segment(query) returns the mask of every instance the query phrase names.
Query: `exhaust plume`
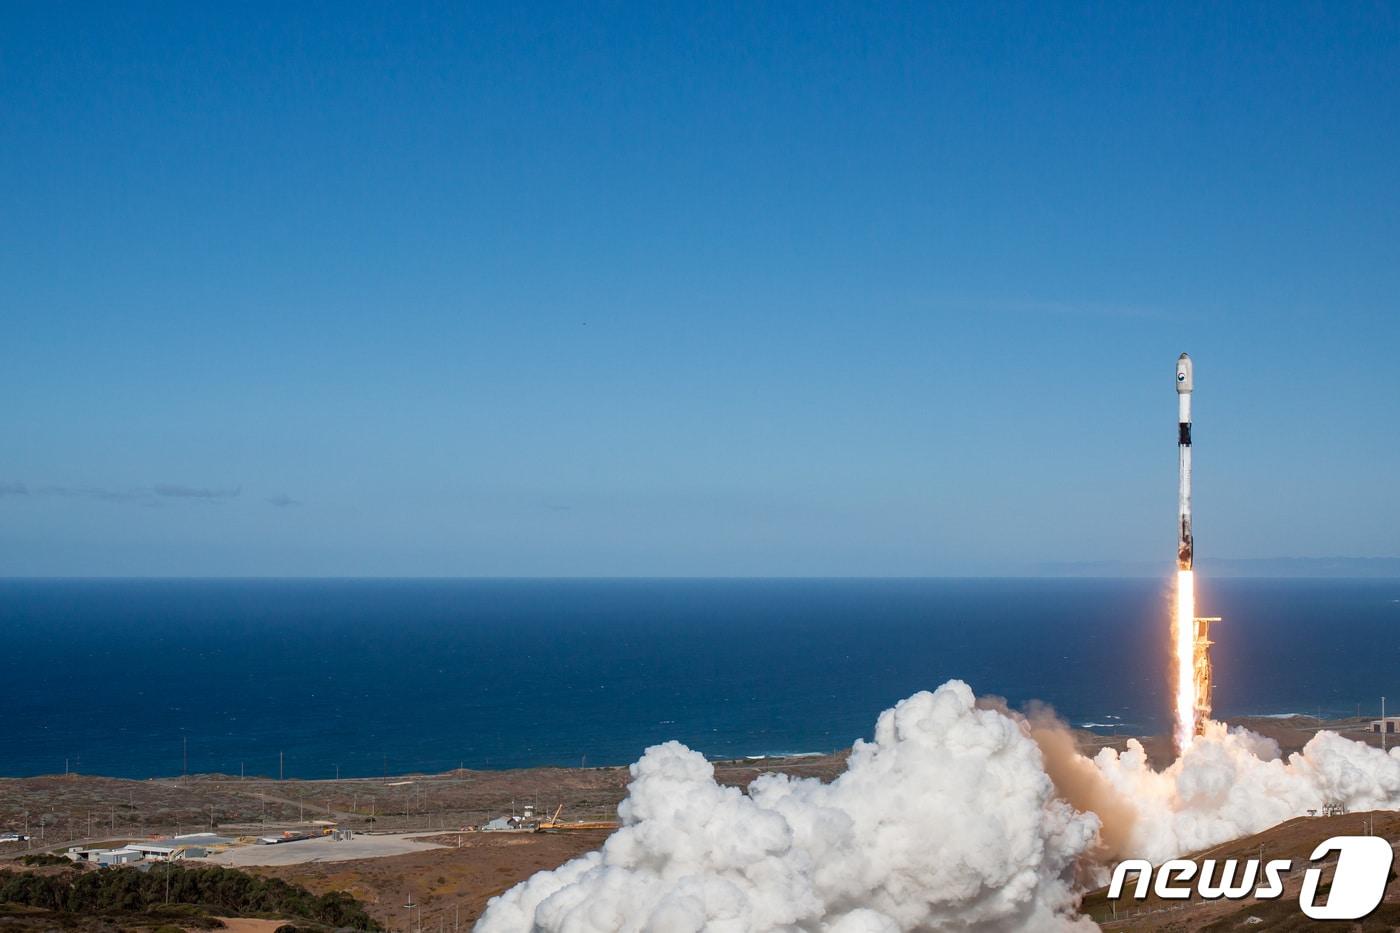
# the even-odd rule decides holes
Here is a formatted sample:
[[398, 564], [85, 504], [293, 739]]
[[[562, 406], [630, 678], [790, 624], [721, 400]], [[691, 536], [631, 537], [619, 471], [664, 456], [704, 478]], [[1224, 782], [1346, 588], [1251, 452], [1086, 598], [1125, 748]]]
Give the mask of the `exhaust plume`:
[[1280, 758], [1277, 743], [1242, 728], [1230, 729], [1220, 722], [1209, 721], [1185, 753], [1162, 772], [1151, 771], [1141, 744], [1131, 739], [1123, 753], [1104, 748], [1093, 760], [1095, 768], [1136, 811], [1120, 856], [1145, 858], [1156, 863], [1256, 833], [1331, 802], [1342, 803], [1350, 809], [1395, 809], [1400, 806], [1400, 757], [1327, 731], [1320, 732], [1286, 761]]
[[880, 715], [872, 742], [856, 742], [846, 772], [829, 784], [770, 773], [753, 781], [748, 794], [715, 783], [712, 766], [700, 755], [673, 741], [652, 748], [630, 769], [634, 779], [619, 810], [622, 826], [599, 851], [535, 876], [492, 901], [477, 928], [484, 933], [533, 930], [579, 933], [652, 930], [734, 932], [779, 930], [878, 933], [924, 929], [1023, 931], [1094, 928], [1076, 915], [1072, 876], [1076, 861], [1096, 840], [1099, 820], [1056, 799], [1038, 747], [1021, 724], [996, 711], [977, 709], [969, 686], [952, 680], [935, 691], [918, 693]]
[[1076, 752], [1072, 733], [1046, 706], [1014, 714], [998, 699], [976, 702], [968, 685], [955, 680], [902, 701], [878, 718], [873, 741], [856, 742], [845, 772], [830, 783], [778, 774], [761, 775], [745, 792], [715, 783], [713, 767], [699, 754], [674, 741], [652, 747], [631, 767], [632, 781], [619, 811], [622, 825], [599, 850], [534, 876], [492, 900], [477, 927], [481, 933], [659, 931], [886, 933], [920, 930], [1037, 931], [1095, 928], [1076, 912], [1079, 892], [1105, 883], [1110, 865], [1133, 856], [1157, 863], [1255, 833], [1333, 801], [1357, 810], [1400, 808], [1400, 748], [1390, 754], [1324, 731], [1284, 762], [1274, 741], [1209, 720], [1184, 754], [1161, 772], [1151, 770], [1141, 744], [1131, 739], [1122, 753], [1106, 748], [1090, 759]]

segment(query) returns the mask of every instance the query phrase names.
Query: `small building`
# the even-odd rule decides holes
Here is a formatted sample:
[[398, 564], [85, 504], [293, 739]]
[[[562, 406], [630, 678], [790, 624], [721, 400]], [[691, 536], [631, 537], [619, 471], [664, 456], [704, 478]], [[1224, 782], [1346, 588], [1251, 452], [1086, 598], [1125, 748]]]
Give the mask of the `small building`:
[[211, 848], [228, 845], [234, 840], [208, 833], [179, 835], [171, 838], [134, 842], [127, 847], [141, 854], [142, 858], [154, 861], [171, 861], [207, 857]]
[[148, 859], [154, 861], [170, 861], [182, 858], [183, 854], [176, 855], [178, 851], [182, 853], [181, 848], [167, 840], [134, 842], [128, 847], [139, 853], [143, 859]]
[[96, 862], [99, 855], [107, 851], [102, 849], [88, 848], [77, 846], [72, 846], [67, 849], [65, 856], [70, 860], [76, 862]]
[[109, 867], [117, 865], [123, 865], [143, 861], [143, 856], [140, 851], [129, 847], [125, 847], [97, 853], [94, 860], [100, 867]]
[[1371, 721], [1370, 726], [1370, 731], [1374, 734], [1393, 734], [1400, 733], [1400, 716], [1395, 716]]
[[515, 817], [498, 817], [488, 821], [481, 826], [481, 831], [486, 832], [513, 832], [520, 831], [520, 821]]
[[139, 850], [130, 846], [113, 849], [83, 848], [74, 846], [68, 849], [65, 856], [75, 862], [87, 862], [104, 867], [127, 864], [143, 860], [144, 854]]

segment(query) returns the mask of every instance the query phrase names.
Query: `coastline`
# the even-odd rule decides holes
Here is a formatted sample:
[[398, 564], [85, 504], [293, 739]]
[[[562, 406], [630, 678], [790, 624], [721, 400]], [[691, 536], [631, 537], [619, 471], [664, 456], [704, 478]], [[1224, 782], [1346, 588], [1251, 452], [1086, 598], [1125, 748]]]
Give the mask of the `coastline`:
[[[317, 892], [348, 890], [382, 921], [389, 921], [410, 895], [445, 923], [475, 920], [489, 899], [539, 870], [549, 869], [604, 844], [631, 776], [627, 766], [407, 773], [370, 778], [272, 780], [214, 775], [138, 780], [75, 774], [0, 779], [0, 830], [28, 831], [32, 838], [24, 844], [0, 844], [0, 869], [24, 854], [210, 830], [245, 840], [269, 833], [306, 830], [331, 824], [353, 830], [361, 844], [334, 853], [335, 843], [304, 842], [285, 846], [246, 846], [235, 859], [245, 870], [294, 882]], [[775, 772], [830, 781], [845, 771], [847, 752], [712, 761], [719, 783], [744, 788], [761, 774]], [[1358, 740], [1380, 739], [1364, 733], [1368, 720], [1264, 715], [1231, 721], [1276, 741], [1283, 756], [1298, 750], [1319, 730], [1328, 728]], [[1078, 728], [1071, 733], [1079, 751], [1089, 756], [1104, 748], [1123, 749], [1132, 737], [1141, 742], [1153, 767], [1163, 767], [1175, 757], [1168, 735], [1106, 736]], [[544, 816], [558, 812], [563, 829], [539, 833], [462, 831], [522, 810], [528, 805]]]

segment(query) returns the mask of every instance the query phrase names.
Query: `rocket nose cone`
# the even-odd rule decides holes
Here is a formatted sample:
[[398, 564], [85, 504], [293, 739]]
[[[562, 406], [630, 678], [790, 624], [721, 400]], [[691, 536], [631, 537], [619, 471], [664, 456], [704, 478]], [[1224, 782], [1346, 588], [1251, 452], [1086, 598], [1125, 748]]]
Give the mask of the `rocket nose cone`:
[[1193, 367], [1192, 362], [1188, 355], [1184, 353], [1178, 358], [1175, 375], [1178, 394], [1191, 393], [1193, 386]]

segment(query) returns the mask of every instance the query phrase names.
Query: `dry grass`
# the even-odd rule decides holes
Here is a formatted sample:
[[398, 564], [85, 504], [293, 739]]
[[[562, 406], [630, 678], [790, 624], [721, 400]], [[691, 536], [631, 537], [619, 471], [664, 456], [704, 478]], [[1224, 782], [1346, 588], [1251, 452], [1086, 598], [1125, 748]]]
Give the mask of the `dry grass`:
[[462, 847], [359, 861], [308, 864], [247, 869], [252, 872], [283, 878], [317, 893], [343, 889], [362, 901], [375, 919], [392, 928], [401, 929], [410, 911], [404, 907], [412, 896], [414, 923], [422, 916], [424, 929], [453, 929], [455, 923], [465, 930], [480, 914], [488, 900], [536, 872], [549, 869], [600, 846], [608, 834], [604, 831], [559, 834], [537, 833], [524, 834], [482, 833], [462, 834]]
[[[178, 779], [136, 781], [77, 775], [0, 779], [0, 830], [28, 830], [35, 838], [32, 848], [60, 848], [72, 842], [135, 838], [207, 830], [212, 828], [232, 835], [284, 828], [315, 819], [331, 819], [357, 829], [422, 832], [476, 825], [532, 801], [551, 812], [562, 802], [565, 820], [607, 820], [613, 818], [630, 776], [626, 768], [541, 768], [504, 771], [454, 771], [432, 775], [404, 775], [391, 778], [317, 781], [246, 779], [207, 775]], [[745, 787], [758, 773], [777, 770], [829, 778], [843, 767], [844, 755], [815, 758], [771, 759], [756, 763], [716, 763], [720, 781]], [[21, 851], [13, 845], [0, 845], [0, 858]]]

